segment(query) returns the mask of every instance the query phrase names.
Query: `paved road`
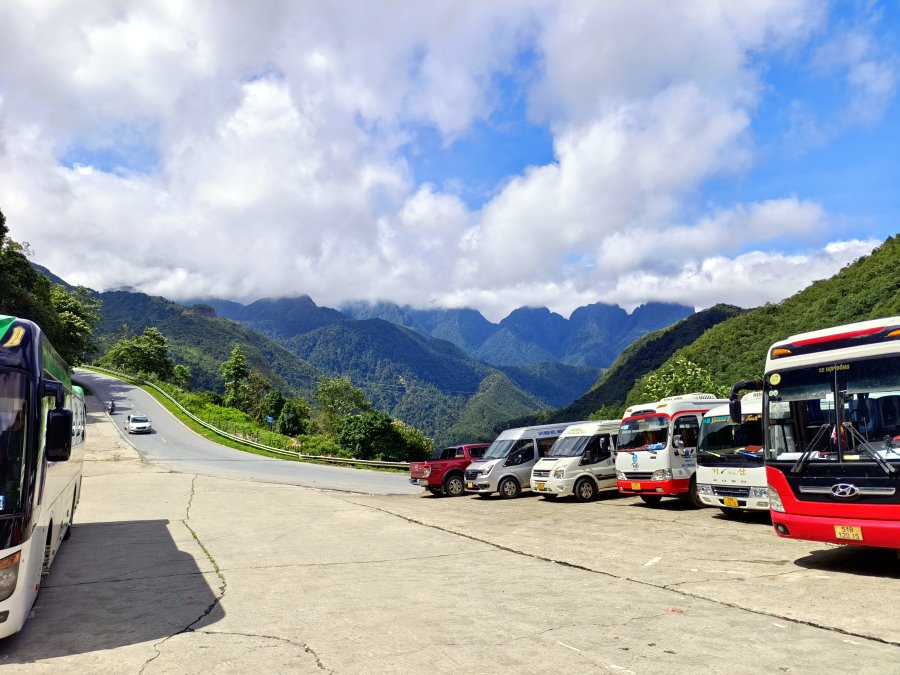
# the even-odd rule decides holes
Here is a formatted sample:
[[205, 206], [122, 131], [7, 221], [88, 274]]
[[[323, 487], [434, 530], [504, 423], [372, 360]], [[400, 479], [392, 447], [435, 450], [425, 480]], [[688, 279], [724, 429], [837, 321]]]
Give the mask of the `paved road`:
[[194, 433], [173, 416], [144, 390], [112, 377], [84, 370], [76, 370], [75, 379], [82, 383], [102, 401], [113, 399], [116, 403], [116, 411], [112, 418], [121, 430], [128, 414], [138, 412], [146, 414], [153, 420], [154, 433], [147, 435], [129, 435], [128, 439], [146, 461], [154, 465], [176, 471], [219, 477], [296, 485], [370, 494], [419, 494], [423, 489], [409, 484], [407, 476], [403, 474], [329, 466], [274, 459], [235, 450], [210, 441]]

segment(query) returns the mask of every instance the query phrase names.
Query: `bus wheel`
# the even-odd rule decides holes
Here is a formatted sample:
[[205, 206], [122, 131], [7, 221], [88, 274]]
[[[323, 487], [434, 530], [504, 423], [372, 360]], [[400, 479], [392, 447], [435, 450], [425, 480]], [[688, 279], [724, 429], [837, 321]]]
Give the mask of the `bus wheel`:
[[661, 496], [657, 495], [640, 495], [640, 499], [646, 504], [650, 506], [655, 506], [659, 504], [661, 500]]
[[452, 497], [461, 496], [464, 492], [464, 483], [462, 478], [459, 475], [455, 474], [446, 478], [444, 482], [444, 493]]
[[498, 490], [501, 496], [508, 499], [518, 497], [521, 491], [519, 484], [514, 478], [509, 477], [502, 479], [498, 486]]
[[696, 473], [691, 478], [689, 486], [689, 498], [692, 505], [696, 508], [703, 508], [705, 505], [700, 498], [697, 490], [696, 477]]
[[588, 502], [594, 499], [596, 492], [595, 486], [592, 480], [588, 478], [582, 478], [575, 484], [573, 492], [576, 500], [579, 502]]

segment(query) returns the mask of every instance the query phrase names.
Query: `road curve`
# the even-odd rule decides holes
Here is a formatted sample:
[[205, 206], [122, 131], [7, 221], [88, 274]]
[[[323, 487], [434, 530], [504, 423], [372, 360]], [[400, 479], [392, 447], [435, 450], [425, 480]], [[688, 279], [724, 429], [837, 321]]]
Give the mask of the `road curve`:
[[148, 415], [152, 420], [154, 432], [146, 435], [127, 435], [128, 439], [146, 462], [173, 471], [234, 479], [296, 485], [367, 494], [419, 494], [423, 489], [409, 484], [407, 475], [401, 474], [288, 461], [265, 457], [219, 445], [196, 434], [171, 414], [143, 389], [109, 376], [77, 368], [72, 379], [86, 386], [102, 403], [111, 399], [116, 402], [116, 411], [112, 418], [122, 432], [126, 415], [139, 412]]

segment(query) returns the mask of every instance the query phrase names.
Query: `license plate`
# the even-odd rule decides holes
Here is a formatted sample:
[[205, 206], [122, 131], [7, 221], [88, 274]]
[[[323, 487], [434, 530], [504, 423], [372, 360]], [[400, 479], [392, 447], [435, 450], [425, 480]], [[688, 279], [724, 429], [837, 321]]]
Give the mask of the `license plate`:
[[636, 491], [640, 491], [641, 487], [640, 488], [640, 483], [636, 482], [632, 482], [631, 485], [631, 490]]
[[835, 525], [834, 528], [835, 532], [835, 536], [837, 539], [857, 541], [863, 541], [862, 527], [854, 526]]
[[739, 506], [738, 499], [733, 497], [725, 497], [723, 500], [724, 506], [729, 507], [737, 508]]
[[546, 490], [545, 489], [545, 483], [539, 482], [537, 483], [536, 484], [537, 490], [542, 491]]
[[472, 482], [467, 482], [466, 486], [468, 490], [469, 489], [475, 489], [475, 484]]

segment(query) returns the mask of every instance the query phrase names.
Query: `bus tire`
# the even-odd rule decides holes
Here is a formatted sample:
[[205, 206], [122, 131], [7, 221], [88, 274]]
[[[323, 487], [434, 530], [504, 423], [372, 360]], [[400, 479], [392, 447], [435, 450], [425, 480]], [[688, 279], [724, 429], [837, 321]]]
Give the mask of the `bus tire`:
[[697, 490], [696, 477], [696, 472], [691, 478], [689, 485], [689, 491], [688, 493], [690, 502], [694, 508], [703, 508], [705, 505], [701, 499]]
[[578, 480], [574, 486], [573, 493], [577, 502], [590, 502], [596, 497], [597, 491], [595, 484], [590, 478], [585, 477]]
[[521, 489], [517, 480], [512, 477], [506, 477], [499, 482], [498, 491], [501, 497], [507, 499], [517, 498], [521, 493]]
[[657, 506], [660, 502], [662, 498], [660, 495], [651, 495], [653, 494], [645, 495], [641, 494], [640, 498], [643, 502], [649, 506]]
[[462, 477], [458, 474], [451, 474], [445, 478], [443, 486], [444, 494], [453, 497], [461, 496], [465, 490], [465, 485]]

